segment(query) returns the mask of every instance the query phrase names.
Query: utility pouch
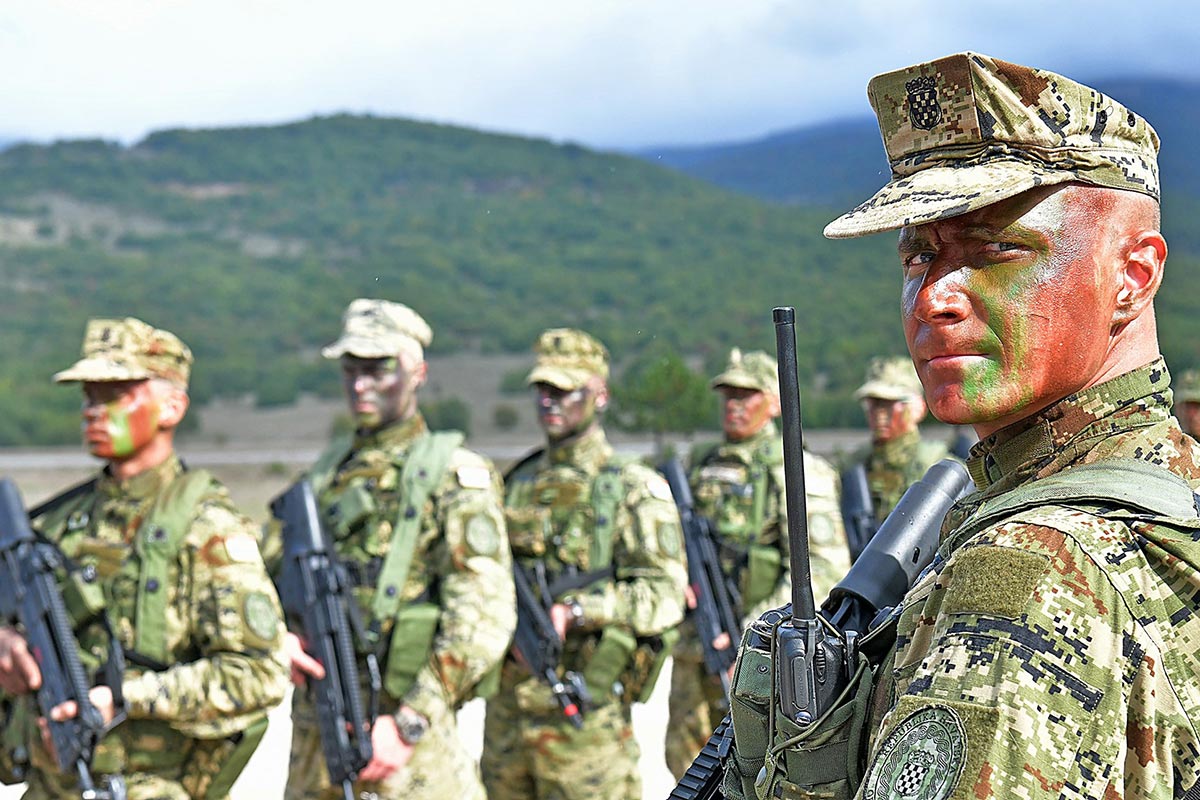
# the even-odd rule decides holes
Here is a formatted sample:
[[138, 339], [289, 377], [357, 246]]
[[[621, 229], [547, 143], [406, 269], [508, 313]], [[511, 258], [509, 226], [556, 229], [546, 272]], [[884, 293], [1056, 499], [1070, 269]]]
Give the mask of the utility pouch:
[[637, 703], [645, 703], [649, 701], [664, 664], [672, 653], [680, 635], [677, 627], [666, 631], [658, 636], [641, 640], [631, 662], [628, 679], [623, 681], [629, 695], [634, 697]]
[[71, 619], [80, 622], [93, 619], [102, 614], [106, 607], [105, 597], [94, 567], [84, 567], [70, 572], [66, 581], [60, 584], [64, 603]]
[[782, 557], [778, 547], [759, 545], [751, 545], [748, 549], [743, 590], [743, 611], [751, 609], [771, 595], [777, 584], [782, 571]]
[[630, 662], [638, 646], [636, 638], [630, 633], [622, 629], [612, 626], [605, 628], [593, 653], [588, 661], [584, 674], [586, 685], [597, 695], [609, 694], [613, 691], [613, 687], [622, 676]]
[[364, 520], [377, 511], [377, 505], [371, 493], [362, 485], [358, 484], [349, 488], [338, 496], [337, 502], [329, 507], [327, 511], [327, 517], [332, 525], [334, 538], [342, 539]]
[[428, 663], [440, 616], [440, 607], [431, 603], [415, 603], [401, 608], [394, 621], [384, 675], [384, 688], [392, 698], [402, 698], [412, 685], [419, 671]]
[[809, 725], [800, 727], [780, 713], [775, 713], [771, 744], [766, 750], [763, 769], [755, 783], [755, 790], [759, 797], [795, 800], [850, 800], [862, 780], [866, 727], [873, 684], [873, 671], [866, 656], [860, 653], [856, 670], [837, 703], [819, 719]]
[[771, 701], [772, 670], [770, 654], [756, 648], [747, 647], [744, 642], [738, 658], [731, 689], [730, 710], [737, 748], [727, 766], [723, 788], [726, 797], [741, 800], [755, 797], [755, 780], [763, 764], [766, 752], [771, 742], [769, 726], [769, 705]]

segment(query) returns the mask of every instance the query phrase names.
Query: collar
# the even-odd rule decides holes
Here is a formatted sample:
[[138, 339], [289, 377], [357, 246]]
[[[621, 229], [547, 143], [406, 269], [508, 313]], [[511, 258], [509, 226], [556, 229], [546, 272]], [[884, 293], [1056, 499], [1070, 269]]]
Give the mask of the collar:
[[572, 437], [565, 443], [550, 443], [547, 447], [546, 456], [550, 464], [555, 465], [566, 464], [577, 468], [588, 474], [595, 474], [612, 458], [613, 450], [602, 427], [597, 424], [577, 438]]
[[429, 430], [421, 412], [417, 412], [410, 418], [393, 422], [376, 429], [355, 431], [354, 450], [377, 448], [394, 449], [405, 449], [414, 441]]
[[895, 463], [906, 463], [910, 452], [917, 447], [921, 440], [920, 430], [915, 429], [886, 442], [878, 443], [872, 443], [872, 458], [882, 463], [890, 464]]
[[1149, 364], [1067, 397], [1029, 417], [995, 432], [975, 445], [967, 462], [969, 472], [983, 498], [994, 496], [1031, 480], [1052, 474], [1082, 459], [1099, 441], [1115, 435], [1158, 424], [1171, 419], [1170, 376], [1163, 359], [1159, 358]]
[[183, 467], [177, 455], [173, 451], [167, 459], [158, 465], [147, 469], [125, 480], [114, 478], [106, 468], [96, 484], [96, 490], [109, 498], [121, 498], [136, 501], [141, 501], [154, 498], [183, 471]]
[[722, 452], [752, 452], [757, 450], [766, 443], [772, 443], [780, 437], [777, 428], [773, 420], [768, 420], [766, 424], [758, 431], [745, 439], [734, 441], [727, 439], [719, 446]]

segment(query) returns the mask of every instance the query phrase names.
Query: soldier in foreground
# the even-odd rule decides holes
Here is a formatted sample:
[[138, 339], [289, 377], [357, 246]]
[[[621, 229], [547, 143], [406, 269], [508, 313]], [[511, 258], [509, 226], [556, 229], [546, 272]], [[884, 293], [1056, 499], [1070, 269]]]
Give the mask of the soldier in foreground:
[[1174, 399], [1176, 403], [1176, 412], [1183, 430], [1195, 439], [1200, 439], [1200, 370], [1188, 370], [1181, 375], [1174, 388]]
[[514, 559], [534, 580], [537, 589], [551, 600], [550, 615], [564, 641], [562, 669], [582, 673], [593, 702], [584, 710], [581, 729], [568, 722], [548, 687], [513, 657], [504, 662], [500, 692], [487, 704], [482, 769], [490, 800], [565, 800], [598, 798], [634, 800], [641, 797], [637, 744], [631, 724], [631, 705], [647, 698], [674, 639], [674, 629], [682, 618], [686, 576], [678, 515], [665, 479], [649, 468], [613, 454], [600, 422], [608, 400], [608, 354], [601, 342], [578, 330], [554, 329], [541, 334], [534, 348], [538, 359], [526, 382], [536, 390], [538, 417], [548, 444], [517, 465], [507, 477], [505, 502]]
[[[67, 606], [79, 625], [81, 652], [103, 661], [109, 642], [95, 615], [106, 615], [127, 661], [118, 699], [109, 685], [93, 688], [88, 696], [107, 721], [120, 712], [128, 717], [101, 740], [93, 766], [96, 772], [124, 773], [130, 799], [223, 798], [266, 730], [266, 712], [282, 700], [288, 683], [282, 653], [283, 629], [277, 598], [260, 556], [254, 526], [234, 508], [225, 489], [203, 470], [186, 470], [172, 448], [174, 432], [187, 410], [191, 352], [176, 336], [132, 318], [89, 321], [81, 360], [53, 378], [83, 384], [83, 434], [90, 453], [108, 463], [99, 476], [43, 504], [32, 524], [82, 570], [97, 577], [103, 590], [98, 609]], [[43, 741], [28, 693], [41, 683], [37, 665], [18, 631], [0, 628], [0, 686], [10, 697], [4, 702], [9, 735], [16, 731], [30, 753], [27, 798], [78, 798], [74, 775], [62, 775]], [[58, 707], [63, 716], [72, 716], [76, 709]]]
[[[790, 595], [790, 581], [786, 513], [783, 496], [782, 441], [774, 421], [780, 413], [778, 369], [774, 359], [762, 350], [744, 353], [734, 349], [725, 370], [710, 382], [722, 401], [723, 442], [693, 450], [690, 482], [698, 513], [710, 519], [722, 546], [722, 568], [738, 587], [743, 607], [737, 610], [744, 624], [785, 603]], [[694, 626], [685, 623], [674, 652], [665, 753], [668, 766], [677, 778], [681, 776], [729, 707], [720, 678], [707, 673]], [[838, 506], [837, 473], [819, 456], [804, 452], [810, 549], [815, 594], [822, 598], [845, 573], [850, 564]]]
[[[908, 357], [880, 357], [872, 360], [868, 367], [864, 384], [856, 390], [854, 398], [862, 403], [871, 436], [871, 443], [851, 456], [843, 481], [861, 479], [860, 468], [865, 475], [873, 527], [877, 528], [897, 504], [907, 488], [921, 478], [929, 467], [946, 456], [949, 451], [945, 443], [922, 439], [919, 426], [927, 411], [921, 384]], [[851, 551], [855, 557], [865, 545], [865, 541], [855, 541], [852, 536]]]
[[[354, 434], [334, 442], [308, 474], [335, 551], [352, 584], [367, 633], [379, 641], [364, 643], [364, 650], [379, 650], [383, 692], [371, 737], [374, 756], [360, 774], [355, 789], [380, 798], [484, 798], [477, 768], [459, 740], [454, 712], [477, 692], [480, 683], [503, 655], [516, 623], [511, 564], [500, 498], [500, 481], [489, 460], [461, 446], [461, 433], [430, 433], [418, 409], [417, 392], [427, 379], [424, 349], [433, 336], [428, 324], [407, 305], [360, 298], [347, 307], [342, 336], [321, 353], [340, 362], [344, 389], [357, 426]], [[287, 798], [339, 798], [342, 787], [330, 785], [312, 702], [298, 689], [293, 704], [293, 742], [286, 794]], [[297, 636], [287, 634], [294, 682], [324, 675], [321, 665], [303, 651]], [[375, 619], [374, 602], [379, 591], [400, 599], [390, 619]], [[358, 666], [366, 681], [366, 663]]]
[[[1200, 525], [1192, 492], [1200, 481], [1196, 445], [1172, 419], [1169, 375], [1158, 349], [1153, 299], [1161, 283], [1167, 247], [1158, 229], [1157, 135], [1145, 121], [1113, 99], [1061, 76], [974, 54], [961, 54], [876, 77], [868, 88], [892, 166], [893, 180], [872, 198], [827, 227], [826, 236], [840, 238], [898, 229], [904, 333], [934, 415], [946, 423], [973, 425], [981, 439], [967, 465], [979, 491], [959, 502], [946, 518], [939, 556], [890, 617], [863, 639], [863, 652], [878, 652], [872, 700], [847, 706], [801, 730], [775, 714], [765, 762], [755, 754], [767, 721], [735, 717], [734, 757], [727, 761], [726, 792], [733, 797], [809, 796], [887, 798], [1192, 797], [1197, 792], [1200, 699]], [[850, 735], [865, 721], [843, 769], [833, 770], [813, 746]], [[740, 669], [734, 695], [778, 703], [765, 684]]]

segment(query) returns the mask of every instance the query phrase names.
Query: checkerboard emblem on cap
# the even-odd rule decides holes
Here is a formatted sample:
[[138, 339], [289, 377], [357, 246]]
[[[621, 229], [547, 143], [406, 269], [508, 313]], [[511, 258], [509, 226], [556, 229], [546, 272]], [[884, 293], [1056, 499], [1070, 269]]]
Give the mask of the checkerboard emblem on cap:
[[909, 117], [914, 127], [924, 130], [931, 130], [941, 121], [942, 117], [935, 80], [927, 76], [921, 76], [905, 84], [908, 93]]

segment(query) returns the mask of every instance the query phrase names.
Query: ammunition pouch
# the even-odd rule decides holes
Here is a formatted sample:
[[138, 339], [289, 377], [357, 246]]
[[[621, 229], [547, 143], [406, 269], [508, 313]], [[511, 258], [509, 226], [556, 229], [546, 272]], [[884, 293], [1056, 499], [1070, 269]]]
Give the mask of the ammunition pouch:
[[777, 546], [750, 545], [746, 555], [746, 564], [742, 577], [742, 613], [753, 608], [773, 594], [782, 572], [782, 554]]
[[638, 638], [628, 631], [617, 627], [607, 627], [599, 637], [593, 649], [585, 647], [582, 654], [587, 665], [583, 672], [584, 681], [597, 697], [616, 692], [628, 702], [644, 703], [648, 700], [679, 635], [677, 630], [672, 629], [658, 636]]
[[401, 607], [394, 620], [383, 679], [384, 690], [393, 698], [402, 698], [411, 687], [418, 673], [429, 661], [441, 613], [439, 606], [429, 602], [418, 602]]

